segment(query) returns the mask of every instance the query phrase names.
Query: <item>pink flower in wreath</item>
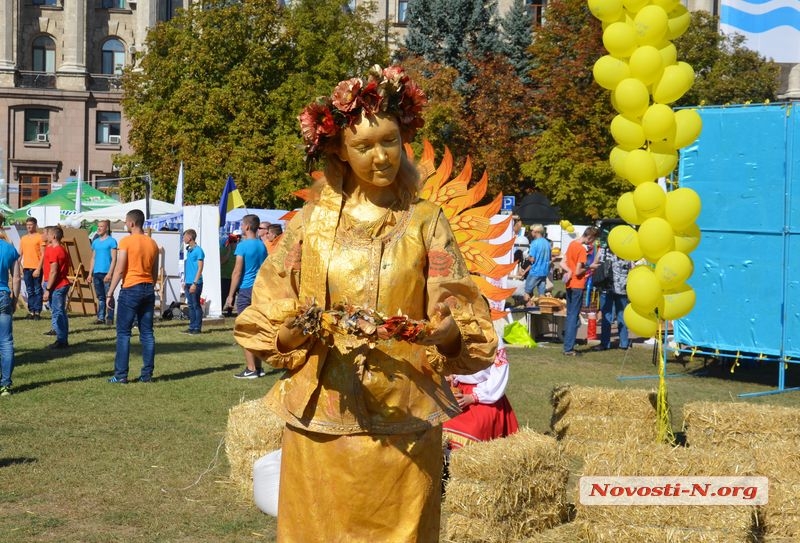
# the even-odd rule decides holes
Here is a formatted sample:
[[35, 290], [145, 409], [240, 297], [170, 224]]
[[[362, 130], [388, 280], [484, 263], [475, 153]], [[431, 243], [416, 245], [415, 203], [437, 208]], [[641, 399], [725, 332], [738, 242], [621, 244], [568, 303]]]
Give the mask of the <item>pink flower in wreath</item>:
[[351, 78], [351, 79], [340, 82], [333, 91], [331, 99], [333, 106], [340, 111], [345, 112], [349, 112], [358, 107], [358, 97], [362, 87], [362, 81], [358, 78]]
[[306, 107], [298, 118], [300, 122], [302, 135], [305, 142], [310, 145], [315, 145], [319, 143], [319, 138], [336, 134], [336, 127], [332, 113], [328, 105], [324, 102], [314, 101]]
[[371, 79], [362, 90], [359, 96], [359, 102], [368, 114], [374, 114], [379, 112], [384, 98], [381, 93], [377, 82]]

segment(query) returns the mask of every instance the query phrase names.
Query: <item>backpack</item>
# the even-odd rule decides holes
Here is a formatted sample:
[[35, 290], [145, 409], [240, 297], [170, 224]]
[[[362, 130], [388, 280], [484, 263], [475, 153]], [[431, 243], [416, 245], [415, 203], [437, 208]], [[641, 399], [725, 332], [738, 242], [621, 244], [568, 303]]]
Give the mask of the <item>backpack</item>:
[[592, 278], [592, 285], [596, 288], [604, 290], [613, 288], [613, 265], [611, 260], [602, 260], [598, 268], [593, 271]]

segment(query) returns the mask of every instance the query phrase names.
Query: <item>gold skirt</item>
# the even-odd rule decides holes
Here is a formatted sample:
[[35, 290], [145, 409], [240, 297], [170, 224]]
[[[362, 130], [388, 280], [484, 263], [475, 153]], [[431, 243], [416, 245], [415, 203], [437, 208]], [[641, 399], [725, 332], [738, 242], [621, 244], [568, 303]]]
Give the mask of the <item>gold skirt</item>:
[[442, 426], [437, 426], [421, 433], [388, 435], [329, 435], [310, 432], [287, 425], [283, 438], [278, 515], [278, 541], [282, 543], [383, 542], [402, 543], [409, 542], [436, 543], [439, 537], [442, 464]]

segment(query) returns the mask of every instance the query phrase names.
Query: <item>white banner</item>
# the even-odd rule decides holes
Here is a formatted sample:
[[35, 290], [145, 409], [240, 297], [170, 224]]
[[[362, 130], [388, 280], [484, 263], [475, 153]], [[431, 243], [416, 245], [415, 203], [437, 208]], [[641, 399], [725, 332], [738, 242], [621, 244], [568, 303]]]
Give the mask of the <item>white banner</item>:
[[745, 46], [779, 63], [800, 63], [800, 0], [722, 0], [720, 7], [720, 30], [727, 34], [737, 33], [746, 36]]

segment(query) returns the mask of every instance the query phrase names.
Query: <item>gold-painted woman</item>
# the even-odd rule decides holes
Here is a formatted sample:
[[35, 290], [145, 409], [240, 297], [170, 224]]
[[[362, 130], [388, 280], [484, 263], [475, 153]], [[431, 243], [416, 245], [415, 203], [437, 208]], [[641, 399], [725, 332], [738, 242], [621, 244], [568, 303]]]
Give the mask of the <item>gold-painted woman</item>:
[[[268, 394], [269, 404], [287, 423], [283, 437], [277, 539], [284, 542], [436, 542], [439, 536], [442, 460], [442, 423], [461, 412], [443, 376], [474, 373], [492, 364], [497, 342], [487, 305], [468, 272], [448, 222], [439, 207], [418, 197], [419, 174], [402, 147], [422, 124], [421, 109], [427, 98], [398, 65], [384, 69], [374, 66], [367, 77], [341, 81], [330, 96], [309, 104], [299, 117], [309, 159], [325, 158], [324, 176], [318, 176], [313, 197], [290, 222], [278, 248], [263, 265], [253, 288], [253, 304], [236, 319], [235, 334], [239, 343], [272, 366], [288, 370]], [[297, 315], [310, 305], [327, 311], [337, 307], [359, 308], [362, 315], [401, 316], [410, 323], [428, 323], [423, 333], [410, 339], [378, 320], [374, 334], [333, 333], [323, 338], [298, 325]]]

